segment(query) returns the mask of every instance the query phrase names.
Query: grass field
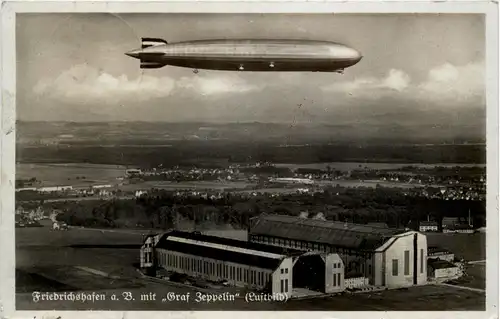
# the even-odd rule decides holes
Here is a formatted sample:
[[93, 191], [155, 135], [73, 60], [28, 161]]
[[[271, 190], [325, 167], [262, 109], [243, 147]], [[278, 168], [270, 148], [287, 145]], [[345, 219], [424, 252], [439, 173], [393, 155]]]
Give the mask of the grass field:
[[[42, 182], [36, 187], [65, 185], [72, 186], [87, 186], [93, 184], [116, 184], [116, 177], [123, 177], [126, 169], [126, 167], [119, 165], [76, 163], [61, 164], [39, 163], [27, 164], [19, 162], [16, 166], [16, 179], [29, 179], [34, 177]], [[372, 169], [395, 169], [410, 165], [417, 167], [452, 166], [480, 166], [484, 167], [486, 165], [462, 164], [412, 164], [382, 163], [337, 162], [333, 163], [297, 164], [277, 164], [278, 167], [301, 168], [312, 168], [325, 169], [329, 164], [332, 169], [344, 171], [367, 168]], [[161, 189], [242, 189], [254, 184], [243, 182], [226, 182], [222, 183], [218, 182], [186, 182], [178, 183], [155, 181], [126, 185], [119, 187], [128, 190], [134, 190], [154, 187]], [[382, 181], [369, 181], [339, 180], [337, 181], [326, 181], [318, 183], [326, 185], [329, 184], [336, 185], [338, 184], [344, 187], [376, 187], [377, 184], [387, 187], [412, 188], [419, 185]], [[85, 179], [76, 179], [84, 175]], [[274, 189], [268, 192], [274, 192], [278, 190]]]
[[[195, 294], [196, 289], [191, 287], [181, 287], [170, 284], [146, 281], [138, 276], [135, 265], [139, 260], [139, 248], [144, 230], [99, 230], [74, 228], [68, 231], [52, 231], [47, 228], [25, 228], [16, 230], [16, 293], [17, 310], [45, 310], [49, 309], [68, 310], [92, 309], [111, 310], [336, 310], [340, 311], [371, 310], [484, 310], [485, 297], [482, 293], [449, 287], [435, 286], [416, 287], [406, 290], [385, 291], [377, 293], [337, 296], [328, 298], [307, 300], [291, 300], [286, 303], [248, 303], [241, 299], [228, 303], [164, 303], [160, 301], [140, 302], [139, 294], [152, 292], [161, 297], [170, 292]], [[109, 300], [95, 303], [61, 302], [53, 302], [33, 303], [31, 295], [31, 291], [82, 291], [103, 293], [109, 296], [127, 291], [131, 292], [138, 298], [131, 302]], [[245, 239], [247, 232], [238, 230], [220, 230], [206, 231], [207, 234]], [[118, 278], [112, 279], [99, 276], [83, 271], [74, 266], [83, 266], [107, 273]], [[463, 241], [471, 238], [456, 237]]]
[[422, 187], [425, 185], [417, 184], [413, 184], [400, 182], [396, 182], [377, 180], [366, 180], [362, 181], [358, 180], [335, 180], [331, 181], [317, 181], [316, 184], [324, 186], [329, 185], [334, 186], [339, 185], [342, 187], [346, 187], [355, 188], [359, 187], [374, 188], [378, 185], [383, 187], [394, 188], [409, 188]]
[[[487, 282], [486, 279], [486, 268], [485, 264], [475, 264], [473, 265], [467, 265], [467, 276], [464, 277], [457, 280], [455, 284], [462, 286], [479, 289], [486, 289]], [[494, 284], [491, 281], [490, 284]]]
[[252, 185], [251, 183], [243, 182], [230, 182], [226, 181], [222, 182], [212, 181], [187, 181], [183, 182], [155, 181], [149, 181], [143, 182], [123, 185], [118, 188], [124, 191], [131, 191], [149, 189], [154, 188], [158, 189], [173, 190], [187, 190], [185, 189], [194, 190], [201, 190], [210, 189], [221, 190], [229, 189], [233, 190], [242, 189]]
[[486, 233], [463, 234], [441, 233], [426, 233], [427, 237], [428, 246], [438, 246], [447, 249], [455, 254], [456, 257], [463, 258], [467, 261], [486, 260]]
[[[42, 182], [35, 187], [54, 186], [88, 186], [94, 184], [117, 184], [117, 177], [123, 177], [125, 174], [126, 167], [118, 165], [94, 164], [80, 163], [58, 164], [23, 164], [21, 163], [16, 165], [16, 179], [30, 179], [34, 177]], [[243, 189], [254, 184], [243, 182], [230, 182], [204, 181], [180, 182], [180, 183], [165, 181], [147, 181], [139, 183], [122, 185], [119, 188], [126, 191], [133, 191], [153, 188], [174, 190], [179, 189], [217, 189], [221, 190], [228, 189]], [[83, 175], [86, 179], [80, 179]]]
[[[116, 183], [116, 178], [124, 176], [126, 168], [122, 166], [118, 165], [92, 164], [81, 163], [63, 164], [26, 164], [18, 163], [16, 166], [16, 179], [29, 179], [34, 177], [42, 183], [36, 187], [51, 186], [85, 186], [91, 184], [101, 184]], [[85, 179], [77, 179], [75, 178], [85, 176]]]
[[387, 163], [353, 162], [333, 162], [329, 163], [322, 163], [300, 164], [290, 164], [284, 163], [276, 164], [277, 167], [287, 167], [293, 169], [301, 168], [314, 169], [321, 169], [326, 170], [329, 165], [332, 170], [348, 171], [358, 169], [368, 169], [385, 170], [398, 169], [404, 167], [411, 166], [421, 168], [431, 168], [439, 166], [442, 167], [453, 167], [457, 166], [464, 167], [486, 167], [486, 164], [455, 164], [451, 163], [435, 164], [407, 163]]

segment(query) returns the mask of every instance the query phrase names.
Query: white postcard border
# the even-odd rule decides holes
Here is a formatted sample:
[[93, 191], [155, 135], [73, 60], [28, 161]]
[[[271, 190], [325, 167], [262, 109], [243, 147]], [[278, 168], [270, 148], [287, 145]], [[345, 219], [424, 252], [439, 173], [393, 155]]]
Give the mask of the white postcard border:
[[23, 12], [101, 12], [124, 13], [134, 12], [231, 13], [323, 13], [327, 12], [344, 13], [486, 13], [486, 31], [487, 47], [486, 54], [487, 76], [487, 218], [488, 225], [487, 238], [487, 259], [486, 312], [480, 312], [298, 312], [280, 312], [279, 316], [283, 319], [301, 318], [307, 316], [322, 319], [367, 317], [372, 318], [393, 318], [403, 316], [409, 319], [424, 318], [428, 319], [445, 317], [454, 318], [498, 318], [498, 280], [499, 276], [498, 231], [499, 160], [498, 149], [499, 145], [498, 76], [498, 8], [495, 2], [478, 1], [428, 2], [390, 1], [383, 2], [367, 1], [330, 2], [302, 1], [273, 2], [255, 1], [242, 2], [182, 1], [171, 1], [167, 3], [160, 1], [73, 1], [56, 0], [51, 2], [37, 1], [2, 2], [1, 29], [1, 65], [0, 76], [2, 108], [0, 114], [1, 125], [0, 152], [0, 167], [1, 171], [0, 186], [0, 318], [94, 318], [145, 318], [154, 319], [166, 316], [173, 318], [189, 317], [196, 318], [206, 317], [222, 319], [238, 316], [242, 319], [258, 317], [267, 318], [277, 315], [273, 312], [208, 312], [154, 311], [150, 312], [120, 311], [115, 312], [71, 311], [15, 311], [15, 277], [14, 273], [15, 265], [14, 195], [15, 167], [15, 95], [16, 89], [15, 14]]

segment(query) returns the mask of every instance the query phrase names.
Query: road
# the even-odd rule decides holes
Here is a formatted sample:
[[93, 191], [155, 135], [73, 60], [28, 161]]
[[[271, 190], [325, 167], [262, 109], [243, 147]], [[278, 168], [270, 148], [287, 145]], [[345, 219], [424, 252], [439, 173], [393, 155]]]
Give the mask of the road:
[[477, 292], [484, 293], [486, 292], [485, 289], [481, 289], [468, 287], [464, 286], [455, 285], [443, 283], [441, 283], [437, 285], [440, 285], [445, 286], [452, 287], [460, 289], [468, 290]]
[[70, 226], [68, 227], [71, 229], [76, 229], [84, 231], [97, 232], [102, 233], [100, 234], [109, 233], [125, 234], [134, 235], [140, 235], [147, 234], [151, 232], [158, 232], [158, 230], [148, 229], [107, 229], [89, 228]]
[[[37, 203], [43, 200], [45, 204], [46, 203], [66, 202], [71, 201], [76, 201], [97, 200], [105, 200], [110, 198], [103, 197], [99, 197], [95, 196], [93, 197], [71, 197], [63, 198], [49, 199], [31, 200], [27, 200], [17, 202], [19, 203]], [[124, 200], [129, 199], [133, 199], [136, 197], [132, 195], [127, 195], [125, 196], [114, 196], [113, 199], [120, 199]]]
[[486, 260], [478, 260], [474, 261], [470, 261], [466, 263], [468, 264], [472, 264], [470, 265], [477, 264], [485, 264], [486, 262]]

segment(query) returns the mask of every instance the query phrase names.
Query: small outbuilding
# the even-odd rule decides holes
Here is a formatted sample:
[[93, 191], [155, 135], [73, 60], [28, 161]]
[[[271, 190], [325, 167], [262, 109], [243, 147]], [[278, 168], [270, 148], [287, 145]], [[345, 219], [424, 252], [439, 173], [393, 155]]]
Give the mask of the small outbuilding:
[[430, 259], [428, 263], [428, 276], [431, 280], [440, 281], [444, 281], [454, 279], [460, 277], [459, 267], [452, 263], [444, 260], [434, 259]]

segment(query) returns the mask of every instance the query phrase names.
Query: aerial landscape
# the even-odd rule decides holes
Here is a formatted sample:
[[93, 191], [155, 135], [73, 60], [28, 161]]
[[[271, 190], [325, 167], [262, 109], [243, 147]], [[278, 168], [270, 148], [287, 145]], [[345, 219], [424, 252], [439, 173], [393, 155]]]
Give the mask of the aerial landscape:
[[[484, 17], [479, 15], [405, 15], [403, 22], [401, 15], [235, 15], [143, 14], [122, 16], [143, 38], [142, 51], [129, 51], [138, 45], [111, 14], [22, 14], [17, 18], [18, 100], [16, 136], [16, 309], [21, 310], [282, 310], [406, 311], [486, 310], [486, 111], [484, 78]], [[250, 53], [219, 66], [202, 60], [175, 63], [142, 61], [141, 54], [149, 52], [145, 41], [162, 38], [160, 46], [187, 40], [220, 38], [231, 39], [262, 38], [262, 28], [276, 23], [275, 38], [304, 40], [318, 37], [345, 43], [362, 53], [339, 74], [337, 61], [329, 72], [317, 71], [315, 61], [309, 71], [293, 69], [305, 62], [293, 56], [292, 72], [278, 72], [288, 60], [271, 59], [259, 52], [258, 67]], [[371, 32], [370, 38], [356, 32], [323, 32], [353, 25]], [[414, 35], [395, 30], [390, 36], [383, 32], [394, 25], [403, 30], [418, 28]], [[243, 28], [223, 36], [226, 27], [237, 23]], [[393, 51], [376, 44], [392, 38]], [[193, 30], [173, 29], [173, 25], [193, 25]], [[245, 40], [244, 44], [259, 46], [269, 42]], [[239, 47], [239, 42], [225, 41], [224, 45]], [[38, 54], [35, 45], [49, 50]], [[44, 29], [56, 30], [46, 36]]]

